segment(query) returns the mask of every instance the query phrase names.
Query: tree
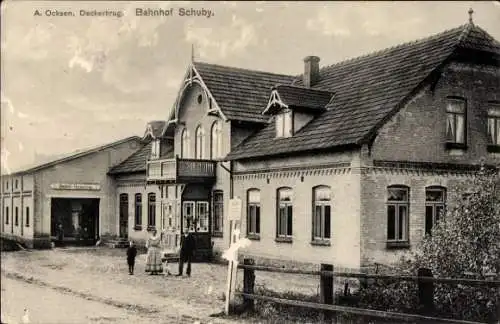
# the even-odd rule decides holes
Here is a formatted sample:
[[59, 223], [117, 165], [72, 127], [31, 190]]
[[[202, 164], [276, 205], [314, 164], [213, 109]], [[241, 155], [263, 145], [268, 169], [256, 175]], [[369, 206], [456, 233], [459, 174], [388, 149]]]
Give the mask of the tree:
[[[500, 183], [499, 170], [495, 168], [487, 168], [483, 166], [476, 174], [459, 183], [449, 191], [447, 210], [434, 227], [430, 235], [426, 236], [417, 248], [397, 265], [397, 272], [417, 275], [419, 267], [431, 269], [434, 277], [449, 278], [500, 279]], [[444, 284], [435, 284], [434, 297], [437, 316], [475, 321], [498, 322], [500, 305], [498, 305], [499, 288]], [[384, 309], [390, 308], [395, 311], [417, 310], [416, 285], [406, 282], [379, 282], [360, 291], [361, 303], [370, 307]]]
[[[475, 176], [460, 183], [451, 192], [448, 209], [444, 217], [440, 218], [430, 235], [426, 236], [420, 245], [406, 263], [412, 273], [417, 273], [417, 268], [428, 268], [432, 270], [434, 276], [439, 277], [487, 279], [500, 277], [500, 179], [498, 169], [488, 169], [483, 166]], [[442, 314], [454, 314], [463, 319], [489, 321], [498, 319], [499, 306], [497, 297], [499, 293], [498, 288], [480, 287], [472, 287], [463, 285], [435, 284], [435, 302], [438, 312]]]
[[462, 277], [469, 274], [480, 279], [485, 279], [491, 274], [500, 274], [500, 178], [496, 169], [487, 169], [483, 166], [476, 176], [461, 183], [451, 192], [450, 203], [445, 216], [441, 218], [433, 229], [431, 235], [427, 236], [413, 255], [413, 266], [418, 267], [430, 268], [437, 277]]

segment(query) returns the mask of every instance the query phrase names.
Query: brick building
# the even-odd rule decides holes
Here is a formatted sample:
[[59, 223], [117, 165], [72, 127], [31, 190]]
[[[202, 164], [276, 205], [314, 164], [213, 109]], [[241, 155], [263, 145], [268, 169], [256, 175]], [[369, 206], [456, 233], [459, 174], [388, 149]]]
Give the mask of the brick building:
[[[115, 195], [109, 221], [117, 234], [142, 241], [152, 229], [163, 229], [178, 241], [179, 234], [191, 228], [195, 229], [201, 253], [221, 252], [229, 247], [231, 224], [239, 219], [241, 232], [253, 242], [243, 253], [258, 258], [295, 262], [330, 263], [347, 268], [358, 268], [370, 262], [389, 263], [416, 245], [431, 228], [447, 204], [455, 183], [472, 176], [481, 162], [493, 165], [500, 163], [500, 44], [484, 30], [471, 22], [440, 34], [320, 68], [320, 59], [314, 56], [305, 58], [301, 75], [284, 75], [197, 62], [188, 67], [171, 114], [167, 120], [150, 122], [147, 126], [142, 146], [122, 162], [106, 170]], [[229, 202], [236, 197], [242, 200], [241, 213], [233, 220]]]
[[304, 73], [298, 76], [288, 76], [195, 62], [188, 68], [172, 114], [159, 138], [172, 144], [170, 157], [149, 160], [145, 171], [147, 182], [167, 191], [181, 232], [189, 226], [186, 215], [200, 221], [196, 225], [213, 243], [215, 250], [224, 250], [229, 244], [228, 199], [238, 197], [242, 200], [241, 230], [253, 243], [243, 252], [254, 257], [318, 263], [328, 261], [345, 268], [358, 268], [370, 262], [390, 263], [419, 242], [445, 208], [454, 183], [470, 177], [481, 161], [494, 165], [500, 163], [500, 45], [487, 32], [471, 23], [429, 37], [321, 68], [317, 57], [311, 56], [304, 59]]
[[137, 151], [143, 144], [140, 138], [134, 136], [91, 149], [75, 153], [59, 159], [24, 170], [7, 175], [2, 175], [1, 182], [1, 207], [2, 213], [1, 232], [2, 236], [15, 239], [31, 247], [50, 247], [50, 241], [55, 239], [60, 224], [64, 233], [64, 241], [92, 244], [102, 235], [116, 233], [115, 202], [116, 197], [114, 179], [105, 176], [109, 168], [122, 162], [129, 156]]

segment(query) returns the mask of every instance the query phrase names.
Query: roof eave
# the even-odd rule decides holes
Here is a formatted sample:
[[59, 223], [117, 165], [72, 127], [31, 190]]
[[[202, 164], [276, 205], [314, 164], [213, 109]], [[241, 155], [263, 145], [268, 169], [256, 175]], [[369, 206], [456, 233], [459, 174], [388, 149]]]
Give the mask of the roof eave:
[[235, 156], [237, 157], [232, 157], [230, 152], [222, 161], [226, 162], [231, 161], [256, 160], [261, 159], [264, 157], [275, 158], [305, 155], [305, 154], [323, 152], [336, 152], [349, 151], [354, 149], [358, 149], [362, 146], [358, 143], [350, 143], [346, 144], [343, 144], [325, 147], [323, 148], [317, 148], [288, 152], [284, 152], [272, 154], [243, 155]]

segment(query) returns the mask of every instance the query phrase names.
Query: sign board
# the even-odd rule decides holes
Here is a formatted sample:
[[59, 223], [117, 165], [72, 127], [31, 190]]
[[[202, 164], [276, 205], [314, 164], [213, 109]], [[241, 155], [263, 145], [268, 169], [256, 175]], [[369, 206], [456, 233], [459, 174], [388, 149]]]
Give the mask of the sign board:
[[240, 198], [236, 197], [237, 198], [230, 199], [229, 202], [229, 220], [238, 221], [241, 219], [242, 207], [242, 201]]
[[55, 183], [50, 185], [51, 189], [58, 190], [80, 190], [99, 191], [102, 187], [98, 184], [92, 184], [72, 183], [69, 184], [65, 183]]

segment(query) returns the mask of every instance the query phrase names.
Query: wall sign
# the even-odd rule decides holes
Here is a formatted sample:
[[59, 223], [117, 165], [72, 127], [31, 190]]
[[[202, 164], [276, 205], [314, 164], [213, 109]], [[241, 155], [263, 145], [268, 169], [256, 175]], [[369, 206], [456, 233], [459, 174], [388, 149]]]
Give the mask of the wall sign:
[[90, 184], [74, 183], [70, 184], [64, 183], [56, 183], [50, 185], [51, 189], [58, 190], [82, 190], [99, 191], [102, 187], [98, 184]]
[[242, 201], [240, 198], [236, 197], [237, 198], [231, 199], [229, 201], [229, 220], [233, 220], [238, 221], [241, 219], [242, 207]]

